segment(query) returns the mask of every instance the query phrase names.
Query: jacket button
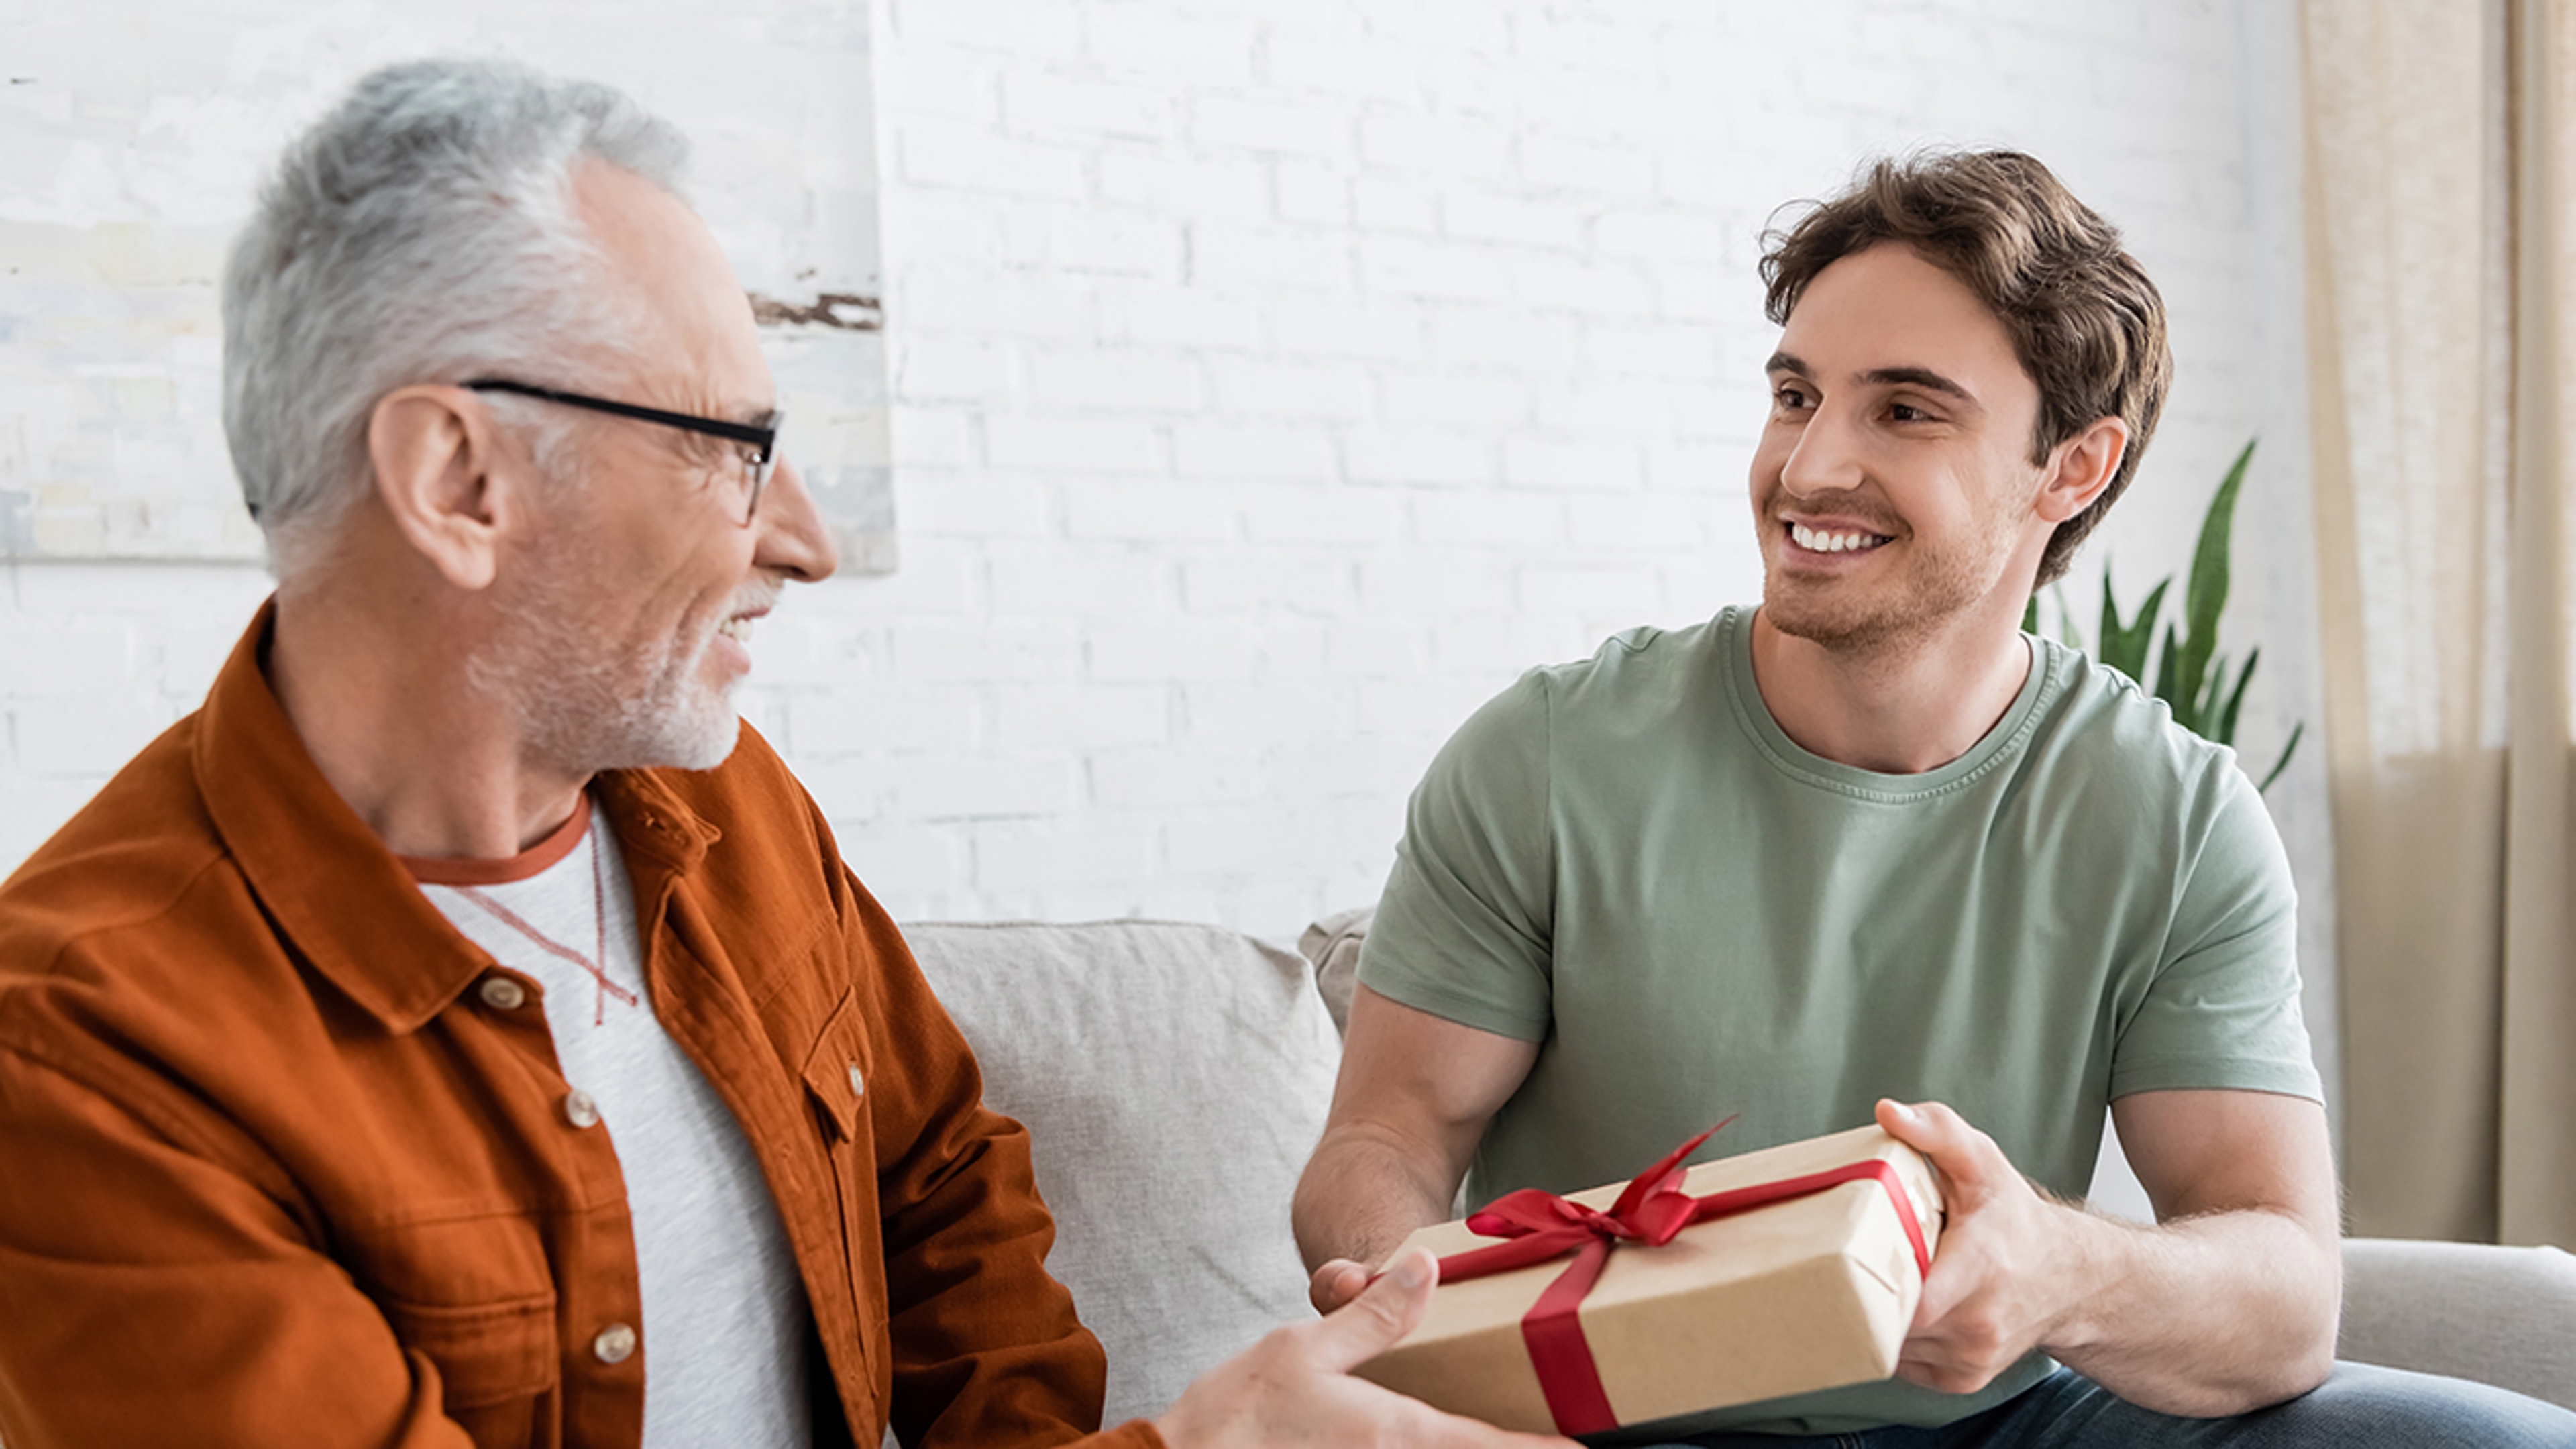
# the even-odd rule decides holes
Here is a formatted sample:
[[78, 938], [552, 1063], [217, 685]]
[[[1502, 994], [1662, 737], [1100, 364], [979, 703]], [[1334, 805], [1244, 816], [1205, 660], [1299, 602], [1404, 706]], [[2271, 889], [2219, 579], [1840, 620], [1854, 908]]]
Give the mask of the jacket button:
[[595, 1336], [592, 1346], [595, 1357], [602, 1363], [612, 1365], [622, 1363], [631, 1356], [637, 1346], [638, 1338], [635, 1328], [623, 1323], [612, 1323]]
[[848, 1078], [854, 1097], [865, 1097], [865, 1086], [863, 1074], [859, 1065], [853, 1061], [848, 1067]]
[[501, 1011], [515, 1011], [526, 1002], [527, 992], [516, 980], [497, 974], [484, 978], [479, 989], [480, 999], [488, 1006]]
[[586, 1129], [596, 1125], [601, 1118], [594, 1098], [584, 1090], [574, 1089], [565, 1094], [561, 1104], [564, 1117], [573, 1127]]

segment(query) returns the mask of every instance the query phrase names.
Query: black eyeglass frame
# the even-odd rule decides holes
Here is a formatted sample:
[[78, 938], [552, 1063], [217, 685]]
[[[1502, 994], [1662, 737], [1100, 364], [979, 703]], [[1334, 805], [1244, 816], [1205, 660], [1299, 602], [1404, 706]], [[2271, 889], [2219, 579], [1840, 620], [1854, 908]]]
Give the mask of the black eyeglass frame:
[[747, 527], [756, 515], [758, 503], [775, 465], [777, 438], [784, 415], [774, 409], [756, 424], [684, 414], [497, 378], [486, 377], [462, 383], [467, 390], [515, 394], [749, 444], [758, 450], [750, 457], [750, 494], [741, 524]]

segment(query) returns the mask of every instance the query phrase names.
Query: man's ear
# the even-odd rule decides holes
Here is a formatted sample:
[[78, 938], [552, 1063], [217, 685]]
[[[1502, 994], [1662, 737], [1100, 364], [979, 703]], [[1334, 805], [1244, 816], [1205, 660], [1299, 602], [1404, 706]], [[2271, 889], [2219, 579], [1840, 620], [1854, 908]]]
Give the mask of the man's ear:
[[2126, 451], [2130, 433], [2125, 422], [2116, 416], [2103, 416], [2058, 445], [2053, 452], [2048, 477], [2035, 506], [2040, 517], [2053, 524], [2074, 517], [2098, 499], [2114, 477]]
[[499, 441], [483, 413], [460, 388], [416, 384], [388, 393], [376, 403], [369, 421], [368, 443], [377, 494], [403, 538], [456, 587], [476, 591], [489, 585], [497, 572], [500, 536], [521, 496], [500, 473]]

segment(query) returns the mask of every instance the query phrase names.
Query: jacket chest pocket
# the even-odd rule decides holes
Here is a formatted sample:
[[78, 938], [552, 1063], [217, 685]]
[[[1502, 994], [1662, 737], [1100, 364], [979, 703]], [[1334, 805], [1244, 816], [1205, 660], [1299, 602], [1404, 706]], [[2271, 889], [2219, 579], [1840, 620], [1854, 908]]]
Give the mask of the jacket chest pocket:
[[444, 1410], [480, 1444], [545, 1444], [554, 1442], [551, 1431], [540, 1433], [541, 1425], [551, 1425], [560, 1372], [555, 1297], [550, 1293], [462, 1306], [432, 1306], [386, 1301], [381, 1305], [404, 1349], [427, 1359], [438, 1371]]
[[802, 1068], [802, 1080], [827, 1146], [837, 1149], [856, 1144], [869, 1137], [866, 1097], [869, 1064], [866, 1039], [854, 995], [845, 995], [830, 1013]]
[[835, 1365], [845, 1386], [854, 1378], [869, 1382], [871, 1395], [881, 1395], [884, 1387], [869, 1366], [885, 1364], [886, 1309], [872, 1120], [867, 1098], [872, 1061], [860, 1009], [853, 994], [836, 1003], [799, 1073], [821, 1142], [837, 1213], [835, 1224], [846, 1254], [845, 1297], [837, 1304], [815, 1303], [816, 1322], [827, 1350], [837, 1360], [847, 1344], [859, 1353], [855, 1365]]

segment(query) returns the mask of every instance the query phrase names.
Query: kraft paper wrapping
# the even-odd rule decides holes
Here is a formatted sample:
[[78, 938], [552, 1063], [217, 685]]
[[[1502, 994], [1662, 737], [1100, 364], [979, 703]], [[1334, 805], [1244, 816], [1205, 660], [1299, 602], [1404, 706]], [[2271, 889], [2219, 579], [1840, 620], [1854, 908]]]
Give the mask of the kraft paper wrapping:
[[[1621, 1426], [1891, 1376], [1923, 1287], [1911, 1247], [1883, 1184], [1860, 1181], [1689, 1227], [1663, 1247], [1620, 1245], [1578, 1315], [1612, 1408]], [[1522, 1317], [1571, 1259], [1563, 1259], [1438, 1287], [1424, 1321], [1399, 1344], [1358, 1369], [1358, 1375], [1442, 1409], [1511, 1429], [1556, 1432], [1520, 1330]], [[1690, 1169], [1684, 1190], [1700, 1197], [1881, 1157], [1893, 1166], [1907, 1189], [1926, 1242], [1936, 1248], [1942, 1208], [1935, 1177], [1924, 1158], [1874, 1126], [1705, 1163]], [[1443, 1256], [1494, 1243], [1458, 1221], [1422, 1228], [1405, 1241]], [[1616, 1183], [1568, 1195], [1572, 1201], [1607, 1210], [1625, 1186]]]

